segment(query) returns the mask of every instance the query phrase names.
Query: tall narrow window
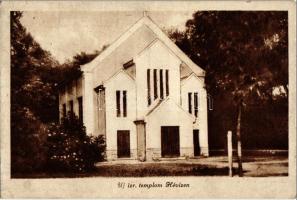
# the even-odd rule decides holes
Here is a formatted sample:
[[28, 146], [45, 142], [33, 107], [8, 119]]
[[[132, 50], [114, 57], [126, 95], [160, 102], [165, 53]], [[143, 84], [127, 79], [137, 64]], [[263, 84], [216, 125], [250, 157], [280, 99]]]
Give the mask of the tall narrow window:
[[198, 115], [198, 94], [196, 91], [194, 94], [194, 112], [196, 118]]
[[73, 109], [73, 100], [70, 100], [69, 103], [70, 109], [70, 113], [73, 114], [74, 114]]
[[98, 110], [101, 111], [102, 109], [102, 103], [101, 92], [99, 88], [97, 94]]
[[163, 99], [164, 98], [163, 89], [163, 71], [162, 68], [159, 72], [160, 78], [160, 83], [159, 81], [160, 85], [160, 98]]
[[127, 117], [127, 91], [123, 91], [123, 117]]
[[157, 99], [158, 95], [157, 86], [157, 69], [154, 69], [154, 99]]
[[121, 113], [120, 108], [120, 91], [116, 91], [116, 103], [117, 117], [120, 117]]
[[170, 95], [169, 94], [169, 72], [167, 69], [165, 74], [166, 84], [166, 96]]
[[65, 118], [67, 114], [66, 111], [66, 104], [64, 102], [63, 107], [62, 109], [64, 110], [62, 110], [63, 114], [64, 119]]
[[147, 91], [148, 105], [151, 105], [151, 93], [150, 78], [150, 69], [147, 69]]
[[78, 103], [79, 113], [78, 111], [79, 117], [78, 115], [79, 119], [79, 120], [82, 124], [83, 120], [83, 101], [82, 97], [79, 97], [78, 99]]
[[213, 110], [213, 97], [212, 99], [211, 95], [208, 94], [207, 96], [208, 100], [208, 106], [209, 110]]
[[192, 93], [188, 93], [188, 109], [189, 113], [192, 113]]

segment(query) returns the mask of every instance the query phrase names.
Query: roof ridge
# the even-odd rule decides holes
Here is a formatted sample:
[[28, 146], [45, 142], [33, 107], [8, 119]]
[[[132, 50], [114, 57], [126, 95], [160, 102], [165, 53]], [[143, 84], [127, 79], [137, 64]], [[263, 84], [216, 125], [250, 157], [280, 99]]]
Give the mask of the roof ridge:
[[173, 41], [168, 38], [168, 37], [156, 23], [148, 16], [144, 16], [137, 20], [127, 31], [122, 34], [104, 51], [99, 55], [91, 62], [85, 65], [81, 66], [81, 70], [84, 71], [93, 71], [93, 70], [98, 64], [115, 50], [136, 31], [143, 25], [146, 25], [156, 36], [160, 41], [167, 45], [170, 50], [194, 72], [198, 76], [205, 76], [205, 71], [191, 60]]
[[159, 108], [165, 103], [170, 100], [172, 102], [182, 111], [189, 117], [193, 119], [194, 120], [192, 121], [197, 120], [185, 110], [182, 107], [182, 106], [177, 103], [170, 98], [170, 96], [168, 96], [164, 99], [163, 100], [159, 100], [159, 102], [155, 105], [154, 106], [152, 109], [145, 114], [145, 117], [147, 117], [152, 113]]
[[[121, 34], [114, 40], [110, 43], [112, 45], [110, 45], [100, 54], [92, 61], [84, 65], [81, 65], [80, 67], [82, 71], [84, 71], [83, 68], [90, 66], [91, 63], [96, 62], [96, 60], [97, 60], [105, 54], [106, 54], [106, 52], [112, 48], [116, 42], [118, 42], [125, 34], [129, 32], [129, 30], [133, 28], [138, 23], [145, 18], [146, 18], [146, 16], [142, 16], [142, 17], [135, 21], [135, 23], [134, 23], [130, 26], [128, 26], [130, 27], [121, 33], [123, 34]], [[114, 50], [110, 51], [113, 52], [113, 51]], [[92, 68], [91, 71], [93, 70]]]
[[167, 101], [169, 98], [169, 96], [167, 96], [167, 97], [163, 99], [159, 98], [157, 100], [159, 101], [153, 106], [154, 107], [150, 109], [145, 115], [146, 116], [150, 115], [153, 111], [154, 113], [154, 109], [155, 111], [162, 103]]

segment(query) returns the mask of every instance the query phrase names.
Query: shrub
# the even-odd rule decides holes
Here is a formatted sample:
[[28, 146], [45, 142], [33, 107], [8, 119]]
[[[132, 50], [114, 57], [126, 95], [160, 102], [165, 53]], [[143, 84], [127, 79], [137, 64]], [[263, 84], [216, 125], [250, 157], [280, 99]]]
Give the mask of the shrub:
[[47, 136], [46, 127], [31, 111], [31, 110], [25, 107], [24, 108], [18, 107], [13, 107], [12, 117], [11, 124], [11, 174], [13, 178], [16, 173], [22, 173], [20, 174], [42, 171], [47, 159], [47, 155], [46, 140]]
[[65, 119], [63, 117], [61, 125], [51, 124], [48, 134], [48, 166], [49, 170], [53, 171], [68, 172], [84, 172], [89, 171], [93, 169], [96, 162], [103, 161], [105, 157], [105, 139], [101, 135], [97, 137], [91, 136], [86, 135], [85, 127], [83, 125], [76, 116], [72, 115], [69, 113]]

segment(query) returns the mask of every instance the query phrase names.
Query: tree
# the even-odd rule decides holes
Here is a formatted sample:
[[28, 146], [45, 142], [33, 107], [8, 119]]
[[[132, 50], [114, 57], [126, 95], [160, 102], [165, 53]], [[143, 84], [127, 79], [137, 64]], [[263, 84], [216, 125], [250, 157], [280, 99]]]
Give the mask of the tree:
[[20, 22], [23, 12], [13, 11], [11, 13], [11, 76], [11, 163], [12, 173], [19, 172], [35, 172], [38, 170], [43, 170], [47, 158], [47, 154], [49, 150], [46, 146], [49, 124], [55, 123], [59, 123], [58, 94], [57, 85], [66, 77], [72, 77], [80, 74], [79, 65], [89, 62], [101, 52], [99, 51], [89, 54], [83, 52], [74, 56], [73, 60], [61, 65], [51, 56], [50, 52], [45, 50], [36, 42], [32, 36]]
[[59, 66], [59, 72], [60, 70], [59, 76], [57, 73], [57, 75], [59, 79], [59, 86], [60, 86], [64, 85], [80, 76], [81, 74], [80, 66], [90, 62], [95, 58], [109, 46], [107, 45], [103, 45], [100, 51], [96, 50], [92, 53], [88, 53], [82, 52], [73, 56], [72, 60], [68, 60], [64, 63]]
[[56, 103], [57, 103], [57, 99], [54, 93], [52, 85], [55, 84], [55, 80], [50, 76], [46, 76], [46, 75], [50, 69], [54, 69], [58, 64], [52, 57], [50, 53], [42, 49], [41, 47], [25, 29], [19, 21], [22, 16], [22, 12], [11, 12], [11, 96], [13, 110], [18, 108], [16, 107], [28, 107], [41, 121], [45, 122], [52, 121], [57, 114]]
[[241, 141], [242, 111], [243, 107], [262, 101], [271, 100], [273, 96], [272, 93], [274, 87], [283, 86], [288, 93], [288, 21], [287, 12], [267, 11], [260, 12], [258, 11], [211, 11], [201, 12], [199, 11], [193, 14], [193, 18], [187, 21], [185, 32], [181, 33], [176, 31], [171, 31], [171, 36], [176, 42], [176, 43], [193, 61], [206, 70], [206, 85], [208, 92], [215, 96], [221, 93], [229, 95], [237, 109], [236, 126], [236, 132], [238, 143], [239, 174], [242, 175], [241, 156]]
[[19, 21], [22, 16], [22, 12], [17, 12], [13, 11], [11, 14], [11, 85], [11, 163], [12, 173], [17, 172], [25, 172], [40, 170], [45, 162], [46, 157], [46, 149], [44, 146], [46, 135], [46, 127], [44, 123], [54, 119], [57, 112], [56, 105], [57, 99], [53, 91], [52, 82], [51, 82], [42, 78], [43, 69], [55, 67], [57, 63], [51, 56], [49, 52], [43, 50], [41, 47], [26, 30]]

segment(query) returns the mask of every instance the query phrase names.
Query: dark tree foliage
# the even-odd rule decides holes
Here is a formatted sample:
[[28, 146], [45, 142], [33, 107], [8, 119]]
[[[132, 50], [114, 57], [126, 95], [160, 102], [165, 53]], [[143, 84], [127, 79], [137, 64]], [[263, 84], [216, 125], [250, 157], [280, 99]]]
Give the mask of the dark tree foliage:
[[272, 12], [267, 11], [261, 12], [257, 11], [253, 12], [241, 11], [200, 11], [193, 14], [193, 19], [188, 20], [186, 24], [186, 32], [172, 31], [170, 33], [171, 37], [181, 49], [189, 55], [191, 59], [207, 72], [206, 80], [209, 93], [215, 93], [217, 89], [226, 89], [231, 91], [240, 90], [244, 90], [245, 86], [249, 86], [258, 81], [264, 81], [272, 85], [277, 86], [281, 85], [288, 86], [288, 29], [287, 12]]
[[11, 165], [12, 173], [24, 171], [33, 171], [40, 170], [45, 162], [46, 158], [46, 149], [44, 146], [46, 135], [46, 127], [44, 123], [55, 119], [55, 117], [58, 113], [57, 107], [57, 99], [54, 93], [52, 80], [47, 80], [46, 78], [42, 77], [44, 69], [51, 69], [58, 63], [54, 61], [48, 52], [43, 50], [40, 46], [25, 29], [19, 21], [22, 16], [22, 12], [11, 12]]
[[[288, 118], [287, 116], [288, 94], [288, 12], [276, 11], [200, 11], [193, 14], [193, 18], [187, 21], [186, 26], [186, 30], [183, 32], [171, 30], [169, 34], [172, 39], [192, 60], [206, 71], [206, 76], [205, 78], [207, 91], [213, 96], [215, 104], [215, 110], [209, 113], [209, 120], [210, 148], [221, 148], [225, 146], [225, 135], [228, 129], [238, 133], [238, 138], [243, 132], [243, 146], [247, 148], [286, 148], [288, 141]], [[276, 87], [284, 87], [286, 94], [276, 96], [271, 93]], [[277, 129], [273, 129], [268, 124], [280, 125]], [[279, 143], [272, 140], [280, 137]], [[262, 143], [256, 140], [266, 138]], [[278, 113], [274, 108], [277, 106]], [[276, 115], [280, 116], [278, 118], [274, 117]]]
[[101, 49], [100, 51], [96, 50], [92, 53], [86, 54], [88, 53], [82, 52], [80, 54], [76, 54], [71, 61], [67, 60], [64, 64], [60, 65], [60, 69], [62, 73], [61, 73], [59, 77], [60, 77], [59, 86], [64, 85], [75, 79], [81, 75], [81, 73], [80, 66], [90, 62], [95, 58], [103, 51], [108, 47], [108, 45], [104, 45]]
[[252, 106], [246, 107], [242, 121], [242, 128], [243, 132], [242, 137], [243, 145], [243, 149], [257, 148], [268, 149], [288, 149], [288, 104], [286, 98], [281, 98], [279, 99], [272, 102], [274, 103], [259, 104]]
[[57, 80], [54, 79], [54, 76], [50, 76], [55, 72], [55, 67], [57, 66], [57, 62], [52, 58], [49, 52], [43, 50], [39, 44], [35, 42], [31, 34], [27, 33], [25, 28], [21, 25], [20, 20], [22, 13], [20, 12], [11, 12], [11, 99], [12, 111], [17, 110], [21, 107], [29, 108], [32, 113], [39, 119], [44, 122], [55, 120], [58, 112], [56, 105], [57, 105], [57, 100], [53, 86]]
[[[244, 110], [242, 118], [242, 141], [243, 149], [288, 149], [288, 107], [287, 98], [283, 97], [279, 97], [271, 102], [258, 102], [258, 104], [249, 105]], [[214, 100], [214, 110], [208, 113], [209, 127], [209, 146], [211, 150], [223, 149], [227, 150], [227, 139], [226, 132], [231, 129], [235, 134], [236, 126], [236, 119], [237, 113], [233, 103], [227, 95], [220, 93], [220, 94], [213, 96]], [[233, 147], [236, 148], [236, 137], [233, 137], [234, 140]]]
[[76, 77], [79, 73], [79, 65], [89, 62], [101, 52], [97, 51], [91, 54], [87, 54], [83, 52], [74, 56], [73, 60], [61, 65], [54, 59], [48, 51], [43, 50], [41, 46], [37, 43], [31, 35], [21, 23], [22, 12], [12, 11], [11, 14], [11, 95], [11, 164], [12, 174], [16, 172], [35, 172], [39, 170], [43, 170], [47, 160], [47, 154], [49, 150], [46, 145], [45, 146], [48, 132], [48, 123], [59, 123], [58, 96], [58, 84], [67, 77]]
[[11, 174], [18, 173], [29, 173], [38, 171], [42, 170], [46, 162], [46, 153], [48, 149], [46, 148], [45, 143], [47, 136], [47, 128], [41, 121], [37, 119], [31, 111], [27, 108], [23, 108], [19, 107], [19, 109], [12, 111], [11, 132]]

